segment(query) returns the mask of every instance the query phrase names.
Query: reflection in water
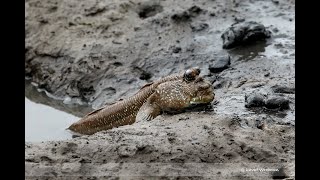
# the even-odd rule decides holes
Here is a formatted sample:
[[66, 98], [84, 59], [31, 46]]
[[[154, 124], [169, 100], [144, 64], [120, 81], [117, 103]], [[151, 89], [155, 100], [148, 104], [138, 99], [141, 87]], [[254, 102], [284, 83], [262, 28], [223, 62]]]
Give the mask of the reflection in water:
[[229, 50], [229, 52], [232, 56], [237, 57], [238, 60], [251, 60], [258, 56], [258, 55], [262, 55], [263, 52], [265, 52], [265, 48], [269, 45], [267, 42], [268, 41], [258, 41], [260, 42], [251, 43], [247, 45], [245, 45], [239, 46], [233, 49]]
[[287, 115], [286, 111], [280, 111], [277, 109], [271, 110], [273, 109], [260, 108], [256, 108], [252, 107], [254, 108], [249, 109], [253, 112], [257, 114], [261, 114], [272, 115], [279, 118], [283, 118], [287, 116]]
[[25, 96], [30, 100], [36, 103], [44, 104], [54, 108], [58, 110], [63, 111], [78, 117], [82, 117], [93, 110], [90, 106], [86, 105], [70, 104], [64, 104], [62, 100], [56, 100], [47, 96], [45, 92], [39, 92], [36, 87], [32, 85], [30, 81], [26, 80], [25, 83]]
[[39, 92], [36, 87], [30, 84], [27, 80], [25, 83], [25, 141], [28, 142], [36, 142], [52, 140], [56, 140], [71, 139], [72, 135], [70, 131], [66, 130], [72, 123], [78, 121], [79, 117], [83, 116], [92, 110], [90, 106], [70, 105], [65, 104], [61, 101], [50, 98], [43, 92]]

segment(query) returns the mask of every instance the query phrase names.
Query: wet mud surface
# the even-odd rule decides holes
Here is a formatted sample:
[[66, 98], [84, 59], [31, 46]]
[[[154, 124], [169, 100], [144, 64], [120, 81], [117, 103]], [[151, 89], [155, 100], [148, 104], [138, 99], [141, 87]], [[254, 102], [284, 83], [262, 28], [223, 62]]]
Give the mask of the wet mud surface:
[[[295, 132], [295, 1], [233, 1], [213, 0], [186, 1], [180, 0], [150, 1], [140, 0], [136, 1], [120, 0], [109, 1], [83, 0], [53, 1], [27, 0], [25, 4], [26, 22], [25, 76], [40, 89], [45, 90], [50, 97], [45, 94], [30, 93], [33, 87], [26, 81], [26, 95], [29, 99], [52, 106], [80, 117], [91, 110], [135, 94], [142, 85], [164, 76], [181, 71], [194, 66], [200, 66], [202, 75], [213, 83], [216, 98], [211, 104], [211, 108], [175, 114], [163, 114], [151, 121], [138, 123], [98, 133], [91, 136], [81, 136], [71, 140], [36, 143], [26, 143], [25, 150], [26, 176], [31, 179], [62, 178], [89, 179], [97, 176], [109, 179], [122, 173], [124, 177], [155, 176], [165, 172], [173, 178], [185, 171], [185, 177], [197, 176], [193, 179], [202, 179], [199, 174], [205, 174], [204, 179], [212, 177], [226, 179], [270, 179], [280, 176], [284, 178], [294, 177]], [[223, 48], [222, 34], [236, 22], [256, 22], [264, 26], [271, 33], [269, 38], [235, 46], [230, 49]], [[282, 168], [278, 174], [270, 172], [253, 174], [240, 172], [240, 167], [253, 167], [252, 162], [270, 168]], [[179, 164], [196, 163], [196, 167], [206, 166], [208, 171], [190, 166], [180, 167]], [[140, 165], [150, 164], [150, 166], [133, 169]], [[177, 164], [173, 167], [166, 166], [162, 163]], [[56, 100], [51, 102], [53, 96]]]

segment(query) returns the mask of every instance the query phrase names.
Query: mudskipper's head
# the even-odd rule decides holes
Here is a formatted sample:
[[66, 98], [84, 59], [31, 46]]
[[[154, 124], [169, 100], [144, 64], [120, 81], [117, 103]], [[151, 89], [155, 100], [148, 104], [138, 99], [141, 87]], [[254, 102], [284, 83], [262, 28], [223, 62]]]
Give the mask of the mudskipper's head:
[[208, 81], [203, 78], [204, 77], [199, 76], [200, 72], [200, 69], [196, 67], [194, 68], [193, 68], [186, 70], [184, 76], [184, 80], [186, 83], [188, 87], [187, 89], [191, 95], [190, 105], [203, 104], [209, 103], [213, 101], [215, 94], [214, 95], [212, 84]]

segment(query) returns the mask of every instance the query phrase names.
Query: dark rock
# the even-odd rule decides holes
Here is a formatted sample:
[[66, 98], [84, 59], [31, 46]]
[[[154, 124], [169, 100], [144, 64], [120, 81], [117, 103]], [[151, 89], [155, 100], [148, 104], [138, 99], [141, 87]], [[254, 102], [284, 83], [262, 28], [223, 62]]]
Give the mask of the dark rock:
[[245, 95], [245, 106], [246, 108], [257, 107], [261, 107], [265, 105], [265, 99], [264, 101], [265, 97], [262, 94], [258, 93], [253, 93], [249, 95]]
[[117, 67], [124, 65], [120, 62], [114, 62], [113, 65]]
[[177, 139], [174, 137], [168, 137], [168, 141], [171, 143], [175, 143], [173, 142]]
[[92, 86], [88, 86], [83, 83], [78, 83], [78, 86], [77, 87], [80, 94], [80, 98], [81, 96], [83, 100], [87, 101], [90, 97], [92, 95], [95, 93], [95, 90], [93, 86], [91, 85]]
[[145, 72], [142, 72], [139, 78], [139, 79], [143, 80], [147, 80], [151, 78], [153, 76], [149, 73], [144, 71]]
[[193, 23], [195, 24], [191, 24], [192, 33], [193, 32], [199, 32], [204, 30], [208, 28], [210, 26], [206, 23]]
[[72, 135], [72, 138], [77, 138], [82, 136], [79, 135], [74, 135], [76, 134]]
[[177, 53], [181, 52], [182, 48], [181, 50], [181, 47], [173, 47], [172, 50], [173, 53]]
[[257, 124], [257, 128], [262, 130], [265, 129], [265, 125], [264, 122], [260, 122]]
[[279, 29], [275, 27], [276, 28], [274, 28], [271, 30], [275, 33], [278, 33], [279, 31]]
[[143, 5], [140, 9], [138, 13], [138, 14], [141, 19], [145, 19], [146, 18], [151, 17], [163, 11], [163, 7], [159, 5], [155, 4], [149, 5], [148, 3], [147, 5]]
[[171, 19], [175, 21], [176, 22], [181, 22], [188, 21], [191, 17], [186, 11], [182, 11], [184, 12], [177, 13], [171, 16]]
[[270, 76], [270, 72], [266, 72], [268, 73], [264, 74], [265, 77], [269, 77]]
[[274, 93], [282, 93], [291, 94], [295, 94], [295, 89], [294, 87], [290, 87], [279, 85], [274, 85], [276, 86], [272, 86], [271, 89], [272, 89]]
[[278, 109], [282, 110], [291, 108], [289, 106], [289, 100], [284, 97], [278, 96], [272, 96], [274, 97], [270, 97], [266, 100], [265, 105], [265, 107], [269, 109]]
[[239, 45], [243, 45], [246, 44], [260, 40], [264, 40], [267, 38], [271, 37], [271, 32], [264, 27], [264, 25], [258, 23], [253, 21], [248, 22], [235, 23], [225, 31], [221, 36], [223, 40], [223, 48], [225, 49], [229, 49]]
[[148, 144], [144, 144], [138, 143], [137, 148], [137, 154], [149, 154], [155, 151], [157, 149], [153, 146]]
[[193, 17], [195, 17], [201, 13], [203, 11], [200, 7], [196, 6], [192, 6], [192, 7], [188, 9], [188, 13]]
[[200, 7], [196, 6], [192, 6], [192, 7], [185, 11], [177, 13], [171, 16], [171, 19], [177, 22], [181, 21], [183, 21], [181, 22], [190, 20], [191, 17], [195, 17], [200, 14], [203, 10]]
[[152, 74], [144, 70], [139, 67], [134, 67], [133, 70], [133, 72], [137, 73], [139, 77], [139, 79], [144, 80], [149, 80], [152, 76]]
[[255, 125], [258, 129], [264, 130], [266, 125], [265, 126], [265, 121], [262, 119], [257, 119]]
[[91, 163], [92, 161], [90, 159], [86, 158], [81, 158], [83, 159], [79, 160], [79, 163]]
[[179, 121], [183, 120], [187, 120], [191, 118], [188, 117], [182, 117], [178, 119]]
[[245, 20], [245, 18], [241, 18], [235, 17], [234, 19], [236, 23], [244, 22]]
[[230, 66], [230, 63], [231, 59], [229, 55], [224, 56], [218, 57], [215, 64], [211, 66], [210, 64], [209, 67], [210, 72], [215, 73], [221, 72], [222, 71], [226, 69]]
[[284, 48], [283, 44], [281, 43], [277, 43], [273, 45], [275, 46], [275, 47], [279, 49]]
[[211, 128], [207, 125], [203, 125], [203, 129], [208, 129]]
[[215, 89], [219, 89], [225, 87], [227, 85], [228, 81], [224, 79], [224, 80], [215, 81], [214, 85], [213, 83], [213, 88]]

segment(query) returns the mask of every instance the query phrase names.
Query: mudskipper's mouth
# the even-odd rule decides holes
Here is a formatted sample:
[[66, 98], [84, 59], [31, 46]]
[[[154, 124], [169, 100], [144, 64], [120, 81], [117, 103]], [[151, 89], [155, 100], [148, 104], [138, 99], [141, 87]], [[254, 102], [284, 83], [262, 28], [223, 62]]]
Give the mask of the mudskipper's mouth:
[[212, 93], [211, 93], [207, 95], [203, 95], [195, 97], [190, 100], [190, 104], [203, 104], [212, 102], [214, 98], [214, 94]]

